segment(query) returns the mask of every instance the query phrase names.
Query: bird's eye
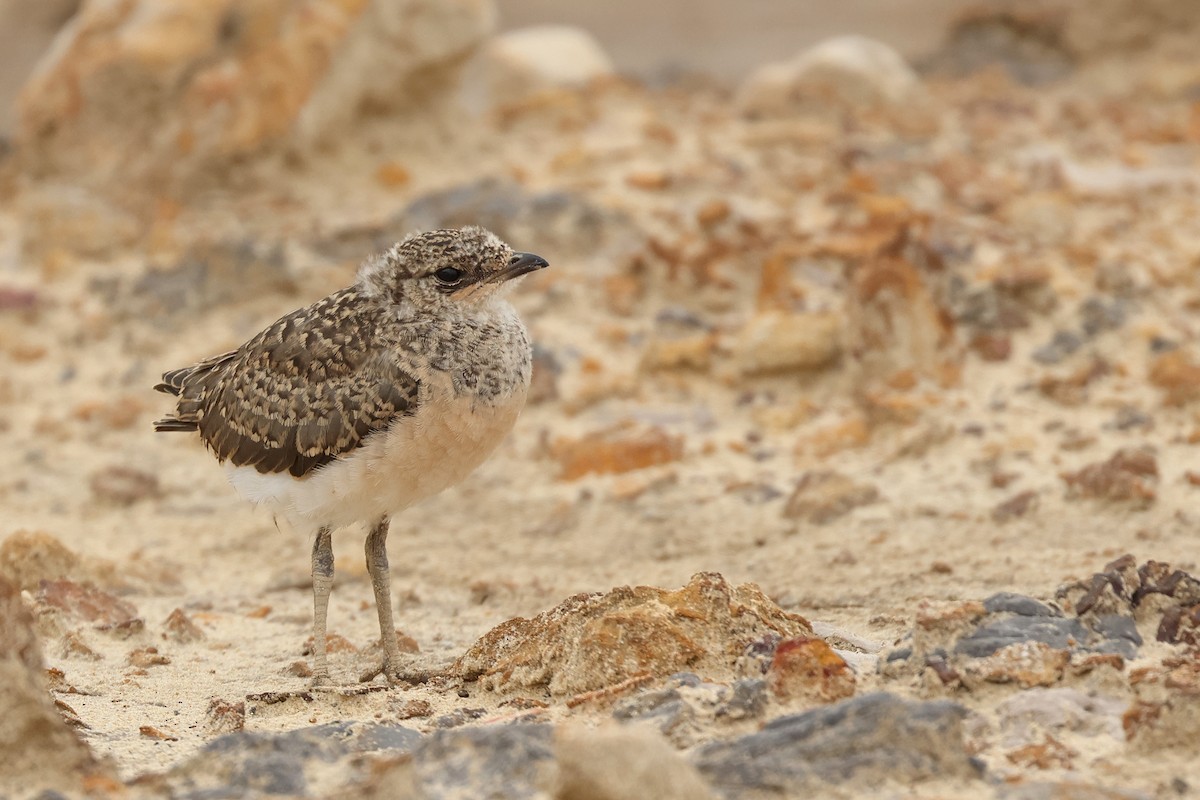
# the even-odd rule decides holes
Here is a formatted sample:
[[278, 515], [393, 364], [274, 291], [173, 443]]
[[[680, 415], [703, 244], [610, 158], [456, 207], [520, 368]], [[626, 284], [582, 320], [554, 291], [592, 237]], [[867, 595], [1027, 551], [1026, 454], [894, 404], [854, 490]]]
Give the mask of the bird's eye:
[[440, 282], [444, 284], [451, 285], [459, 282], [462, 278], [464, 274], [462, 270], [452, 267], [445, 267], [438, 270], [434, 273], [435, 278]]

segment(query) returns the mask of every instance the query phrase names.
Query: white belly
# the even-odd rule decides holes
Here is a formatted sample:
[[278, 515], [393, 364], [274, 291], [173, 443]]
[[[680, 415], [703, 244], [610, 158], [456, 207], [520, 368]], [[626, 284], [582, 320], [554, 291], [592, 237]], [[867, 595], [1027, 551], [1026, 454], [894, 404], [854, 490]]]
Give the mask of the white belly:
[[372, 522], [385, 515], [392, 515], [463, 480], [489, 456], [510, 431], [525, 401], [525, 391], [489, 405], [467, 395], [422, 405], [416, 414], [400, 420], [387, 431], [372, 435], [363, 446], [299, 479], [286, 474], [261, 474], [251, 467], [226, 466], [231, 484], [250, 502], [268, 505], [276, 513], [284, 515], [295, 528], [310, 531], [322, 526], [340, 527], [360, 521]]

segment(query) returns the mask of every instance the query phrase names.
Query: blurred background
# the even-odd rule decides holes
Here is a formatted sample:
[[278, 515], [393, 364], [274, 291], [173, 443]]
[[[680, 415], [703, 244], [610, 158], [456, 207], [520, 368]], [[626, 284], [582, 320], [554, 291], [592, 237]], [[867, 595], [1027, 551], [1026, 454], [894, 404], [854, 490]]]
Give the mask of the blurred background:
[[[1200, 465], [1200, 357], [1195, 350], [1200, 304], [1200, 16], [1194, 0], [595, 2], [514, 0], [0, 0], [0, 575], [37, 597], [41, 580], [68, 575], [134, 602], [154, 635], [175, 607], [204, 615], [206, 636], [229, 647], [189, 645], [195, 697], [244, 694], [292, 678], [309, 620], [308, 549], [238, 500], [197, 440], [152, 434], [168, 403], [150, 390], [162, 372], [236, 346], [281, 315], [351, 283], [360, 260], [417, 229], [478, 223], [551, 262], [512, 295], [537, 342], [530, 404], [512, 436], [471, 482], [405, 513], [390, 536], [400, 623], [428, 666], [448, 663], [492, 626], [581, 592], [634, 583], [676, 588], [701, 569], [756, 583], [780, 606], [884, 643], [904, 636], [916, 607], [1011, 590], [1044, 597], [1125, 552], [1193, 568]], [[151, 743], [113, 716], [113, 696], [153, 725], [174, 724], [147, 697], [180, 677], [167, 669], [126, 675], [126, 644], [81, 622], [41, 631], [79, 680], [116, 685], [111, 697], [72, 700], [128, 775], [159, 765], [204, 741], [201, 731]], [[358, 532], [336, 536], [340, 580], [329, 619], [352, 648], [367, 647], [375, 625]]]

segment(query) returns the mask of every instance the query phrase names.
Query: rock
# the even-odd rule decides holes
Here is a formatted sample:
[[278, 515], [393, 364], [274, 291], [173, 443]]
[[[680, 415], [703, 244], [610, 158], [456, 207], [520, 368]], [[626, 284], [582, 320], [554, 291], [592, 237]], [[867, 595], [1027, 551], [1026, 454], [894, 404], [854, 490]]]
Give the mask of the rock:
[[1063, 374], [1046, 374], [1038, 382], [1038, 391], [1046, 397], [1065, 406], [1079, 406], [1088, 400], [1088, 388], [1097, 380], [1107, 376], [1113, 372], [1113, 366], [1101, 357], [1094, 356], [1091, 360]]
[[1024, 686], [1050, 686], [1070, 674], [1084, 674], [1103, 665], [1123, 670], [1125, 660], [1135, 658], [1143, 641], [1132, 616], [1107, 605], [1103, 613], [1085, 613], [1069, 618], [1058, 608], [1029, 597], [1001, 592], [981, 604], [969, 603], [941, 613], [929, 613], [919, 616], [912, 635], [884, 657], [880, 670], [884, 675], [911, 674], [930, 669], [943, 684], [975, 686], [981, 683], [1017, 683]]
[[975, 678], [991, 683], [1017, 683], [1023, 688], [1038, 686], [1050, 686], [1062, 679], [1072, 654], [1065, 648], [1059, 649], [1040, 641], [1023, 641], [1000, 648], [987, 656], [967, 663], [961, 672], [967, 685]]
[[566, 800], [627, 800], [633, 798], [653, 798], [661, 800], [704, 800], [716, 797], [695, 768], [680, 756], [678, 752], [660, 737], [640, 729], [610, 726], [590, 729], [579, 726], [565, 726], [557, 731], [554, 738], [559, 772], [559, 781], [556, 797]]
[[979, 331], [971, 337], [970, 346], [983, 360], [990, 362], [1002, 362], [1008, 360], [1012, 352], [1012, 337], [1006, 334], [984, 331]]
[[36, 3], [26, 3], [21, 0], [0, 0], [0, 19], [4, 20], [0, 28], [0, 140], [11, 134], [14, 121], [15, 100], [22, 84], [62, 28], [78, 10], [82, 0], [46, 0]]
[[1032, 509], [1036, 508], [1038, 496], [1036, 491], [1028, 490], [1017, 494], [994, 507], [991, 513], [992, 519], [1001, 523], [1024, 516]]
[[1129, 742], [1131, 751], [1143, 756], [1172, 750], [1186, 753], [1200, 735], [1200, 661], [1192, 652], [1179, 657], [1166, 657], [1160, 665], [1151, 665], [1138, 671], [1134, 685], [1136, 700], [1126, 709], [1122, 719], [1122, 727]]
[[114, 778], [108, 768], [98, 763], [88, 748], [68, 726], [57, 711], [45, 684], [45, 671], [40, 647], [34, 632], [32, 617], [22, 601], [19, 587], [0, 575], [0, 706], [5, 710], [0, 716], [0, 752], [4, 752], [3, 767], [0, 771], [0, 794], [7, 796], [35, 796], [37, 788], [51, 789], [83, 794], [85, 782], [89, 776]]
[[1106, 461], [1089, 465], [1076, 472], [1065, 472], [1060, 476], [1068, 485], [1068, 497], [1093, 498], [1113, 502], [1122, 502], [1145, 506], [1153, 502], [1156, 497], [1155, 485], [1158, 477], [1157, 460], [1149, 449], [1125, 448], [1116, 452]]
[[1062, 612], [1033, 598], [1010, 592], [999, 592], [985, 599], [983, 605], [986, 612], [994, 614], [999, 613], [1010, 613], [1026, 617], [1062, 617]]
[[1061, 612], [1053, 616], [1045, 616], [1041, 614], [1008, 616], [981, 625], [968, 635], [961, 638], [955, 646], [955, 653], [977, 658], [989, 656], [1008, 646], [1030, 642], [1037, 642], [1059, 650], [1068, 651], [1075, 642], [1084, 642], [1088, 637], [1088, 632], [1080, 620], [1063, 618]]
[[80, 578], [82, 559], [51, 534], [41, 531], [18, 530], [0, 542], [0, 575], [21, 589], [33, 590], [43, 581], [69, 577]]
[[927, 95], [917, 75], [901, 56], [888, 45], [860, 36], [844, 36], [822, 42], [790, 61], [768, 64], [753, 73], [738, 89], [736, 102], [741, 113], [752, 118], [780, 117], [845, 108], [860, 110], [880, 109], [913, 110], [926, 102]]
[[1186, 350], [1174, 349], [1161, 354], [1152, 361], [1148, 374], [1149, 382], [1162, 391], [1164, 404], [1170, 406], [1183, 406], [1200, 398], [1200, 365]]
[[594, 37], [585, 30], [563, 25], [544, 25], [509, 31], [492, 38], [483, 46], [472, 69], [482, 85], [486, 106], [517, 104], [547, 90], [582, 88], [593, 81], [615, 75], [612, 62]]
[[222, 735], [206, 744], [197, 754], [173, 767], [161, 777], [170, 788], [173, 796], [238, 797], [253, 795], [325, 796], [331, 789], [342, 787], [354, 760], [362, 753], [398, 754], [410, 752], [422, 737], [416, 731], [397, 725], [357, 722], [335, 722], [280, 733], [238, 732]]
[[795, 314], [767, 310], [749, 320], [739, 333], [733, 347], [733, 356], [742, 374], [752, 375], [776, 372], [815, 370], [831, 365], [837, 361], [842, 352], [841, 331], [842, 323], [840, 315], [830, 312], [818, 312]]
[[776, 647], [767, 674], [767, 683], [773, 694], [782, 700], [815, 700], [821, 702], [830, 702], [852, 696], [857, 688], [853, 670], [824, 640], [814, 637], [800, 637], [781, 641]]
[[868, 484], [858, 483], [845, 476], [835, 472], [822, 471], [804, 473], [792, 494], [787, 501], [783, 510], [783, 517], [790, 519], [801, 519], [814, 524], [824, 525], [850, 513], [853, 509], [878, 502], [881, 498], [877, 488]]
[[1014, 81], [1031, 86], [1039, 86], [1064, 78], [1075, 69], [1076, 57], [1065, 40], [1064, 16], [1050, 12], [1038, 12], [1019, 8], [982, 6], [967, 9], [950, 28], [941, 47], [924, 62], [923, 69], [933, 73], [962, 77], [990, 68], [1001, 67]]
[[877, 786], [889, 781], [905, 784], [937, 777], [967, 779], [979, 777], [980, 769], [967, 753], [961, 723], [967, 712], [959, 705], [945, 701], [914, 702], [878, 692], [807, 712], [774, 719], [760, 731], [728, 742], [716, 742], [700, 748], [693, 761], [702, 775], [725, 796], [757, 796], [819, 793], [830, 784], [838, 785], [853, 781], [857, 785]]
[[710, 366], [717, 344], [717, 337], [710, 333], [693, 333], [693, 334], [670, 336], [657, 336], [649, 340], [642, 352], [639, 368], [644, 371], [685, 370], [706, 371]]
[[1058, 363], [1077, 351], [1083, 344], [1081, 337], [1073, 332], [1060, 330], [1056, 332], [1050, 342], [1034, 351], [1032, 358], [1037, 362], [1049, 365]]
[[736, 681], [724, 699], [716, 710], [716, 716], [736, 720], [759, 717], [766, 709], [768, 704], [767, 682], [762, 679], [749, 678]]
[[41, 582], [36, 597], [39, 607], [56, 609], [70, 616], [93, 624], [98, 630], [111, 631], [124, 638], [143, 629], [144, 623], [134, 605], [98, 588], [92, 583], [79, 583], [66, 579]]
[[1079, 312], [1084, 333], [1089, 337], [1093, 337], [1105, 331], [1117, 330], [1124, 325], [1128, 311], [1128, 304], [1122, 300], [1114, 300], [1108, 303], [1101, 297], [1089, 297], [1080, 307]]
[[182, 643], [189, 643], [199, 641], [205, 638], [205, 634], [181, 608], [175, 608], [163, 623], [163, 638]]
[[613, 718], [622, 721], [636, 720], [651, 723], [663, 734], [669, 736], [678, 728], [691, 722], [694, 716], [694, 712], [690, 704], [684, 700], [677, 688], [666, 689], [642, 692], [617, 703], [613, 711]]
[[627, 425], [618, 425], [571, 440], [562, 438], [551, 445], [551, 456], [560, 463], [560, 480], [575, 480], [588, 474], [619, 474], [679, 460], [683, 455], [683, 437], [670, 435], [658, 428], [636, 429]]
[[702, 673], [712, 680], [738, 679], [736, 666], [747, 646], [769, 634], [782, 638], [814, 635], [806, 620], [777, 607], [752, 584], [733, 587], [716, 573], [699, 573], [682, 589], [671, 591], [650, 587], [620, 587], [605, 594], [577, 595], [532, 619], [518, 618], [505, 622], [481, 638], [455, 664], [452, 672], [467, 681], [478, 681], [483, 688], [499, 692], [542, 690], [559, 697], [605, 689], [638, 676], [663, 677], [685, 670]]
[[1092, 695], [1070, 688], [1033, 688], [1012, 695], [1001, 702], [996, 709], [999, 730], [1004, 738], [1005, 747], [1035, 742], [1043, 732], [1072, 732], [1091, 737], [1104, 735], [1122, 743], [1126, 737], [1122, 727], [1122, 715], [1129, 704], [1121, 699], [1099, 695]]
[[304, 147], [326, 140], [368, 106], [377, 111], [408, 105], [433, 116], [455, 85], [463, 59], [494, 24], [494, 11], [488, 0], [374, 0], [351, 3], [326, 0], [304, 3], [276, 0], [248, 5], [228, 0], [87, 2], [41, 61], [19, 95], [16, 146], [26, 168], [37, 174], [58, 173], [129, 194], [129, 186], [155, 181], [156, 197], [171, 184], [194, 177], [210, 180], [238, 159], [284, 143]]
[[192, 246], [173, 264], [149, 266], [130, 286], [126, 311], [140, 318], [165, 318], [176, 314], [201, 312], [249, 298], [272, 295], [293, 296], [299, 288], [283, 243], [239, 237], [198, 242]]
[[437, 732], [424, 739], [412, 750], [412, 769], [414, 778], [424, 797], [450, 798], [495, 797], [536, 800], [549, 800], [559, 777], [559, 767], [555, 759], [553, 745], [553, 730], [549, 725], [518, 724], [480, 727]]
[[1137, 631], [1128, 620], [1131, 614], [1146, 625], [1156, 625], [1156, 640], [1171, 643], [1200, 644], [1197, 630], [1200, 626], [1200, 579], [1163, 562], [1149, 561], [1138, 567], [1133, 556], [1128, 554], [1106, 565], [1103, 571], [1095, 574], [1089, 579], [1068, 584], [1059, 588], [1055, 597], [1065, 608], [1091, 620], [1120, 636], [1131, 638]]
[[217, 698], [212, 698], [206, 711], [207, 728], [212, 732], [220, 734], [240, 732], [244, 729], [246, 709], [244, 701], [233, 703]]

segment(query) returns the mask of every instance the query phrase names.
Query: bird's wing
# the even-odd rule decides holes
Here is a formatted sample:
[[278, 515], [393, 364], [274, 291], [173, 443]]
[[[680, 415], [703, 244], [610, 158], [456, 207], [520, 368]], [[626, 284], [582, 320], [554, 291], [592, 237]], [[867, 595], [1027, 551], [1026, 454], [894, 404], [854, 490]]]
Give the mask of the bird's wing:
[[389, 348], [379, 347], [377, 313], [365, 305], [357, 292], [350, 288], [280, 319], [239, 349], [166, 374], [156, 389], [179, 396], [175, 415], [155, 423], [156, 431], [197, 431], [221, 461], [228, 460], [238, 466], [252, 466], [261, 473], [289, 473], [297, 478], [360, 446], [371, 433], [384, 429], [396, 418], [416, 411], [420, 383], [397, 364]]

